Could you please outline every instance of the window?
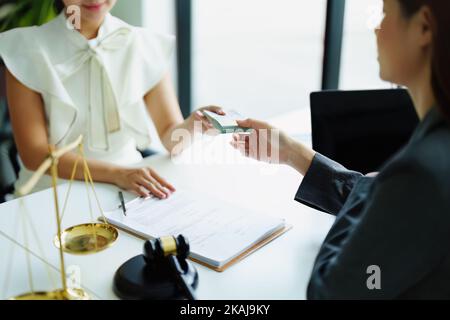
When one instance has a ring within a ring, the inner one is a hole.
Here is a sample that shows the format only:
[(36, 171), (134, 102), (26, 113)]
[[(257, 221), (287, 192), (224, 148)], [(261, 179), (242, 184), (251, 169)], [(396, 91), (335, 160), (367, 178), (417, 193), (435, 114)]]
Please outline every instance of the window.
[(344, 33), (340, 80), (340, 88), (345, 90), (356, 89), (364, 89), (387, 88), (392, 86), (390, 84), (382, 81), (379, 76), (379, 67), (377, 57), (377, 50), (375, 33), (371, 21), (374, 17), (373, 16), (382, 4), (381, 0), (346, 0), (346, 5)]
[(325, 28), (326, 0), (193, 0), (193, 108), (211, 104), (218, 104), (226, 108), (239, 110), (244, 115), (260, 118), (268, 118), (283, 113), (309, 107), (309, 93), (321, 88), (321, 81), (323, 50), (323, 35)]
[[(176, 31), (175, 24), (175, 1), (161, 0), (144, 0), (142, 4), (143, 26), (150, 29), (155, 32), (160, 33), (166, 34), (175, 35)], [(173, 85), (176, 89), (177, 83), (177, 69), (176, 52), (174, 52), (170, 66), (170, 70), (169, 70)]]

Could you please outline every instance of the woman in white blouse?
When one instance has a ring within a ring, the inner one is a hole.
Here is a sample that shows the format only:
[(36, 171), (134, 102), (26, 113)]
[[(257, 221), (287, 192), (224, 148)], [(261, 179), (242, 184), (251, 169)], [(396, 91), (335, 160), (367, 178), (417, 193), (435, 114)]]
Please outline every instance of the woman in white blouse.
[[(147, 196), (151, 193), (160, 198), (167, 198), (176, 189), (150, 168), (135, 169), (128, 167), (143, 158), (136, 148), (146, 148), (150, 143), (147, 113), (151, 116), (163, 145), (170, 153), (177, 143), (171, 140), (172, 132), (177, 129), (193, 130), (195, 121), (202, 121), (204, 129), (212, 127), (198, 110), (187, 119), (183, 120), (174, 90), (166, 70), (174, 47), (174, 38), (153, 33), (145, 29), (132, 26), (108, 14), (117, 0), (62, 0), (59, 5), (67, 7), (75, 5), (80, 9), (80, 29), (75, 28), (65, 10), (55, 19), (40, 27), (21, 28), (0, 34), (0, 55), (7, 67), (7, 95), (14, 135), (22, 165), (16, 186), (27, 180), (48, 154), (48, 144), (61, 146), (75, 139), (82, 133), (85, 138), (85, 153), (95, 181), (114, 184), (123, 189), (132, 191), (142, 196)], [(59, 176), (67, 180), (78, 155), (70, 152), (59, 160)], [(46, 177), (39, 183), (38, 190), (50, 186), (50, 177)], [(224, 113), (219, 107), (207, 107), (211, 112)], [(76, 179), (83, 180), (83, 174), (81, 168), (76, 174)]]

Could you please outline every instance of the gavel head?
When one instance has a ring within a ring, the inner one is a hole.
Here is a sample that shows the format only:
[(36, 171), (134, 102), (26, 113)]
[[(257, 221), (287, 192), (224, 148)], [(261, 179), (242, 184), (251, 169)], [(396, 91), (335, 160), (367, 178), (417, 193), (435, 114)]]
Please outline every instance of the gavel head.
[(180, 235), (177, 237), (171, 236), (158, 238), (153, 240), (149, 240), (145, 242), (144, 247), (144, 257), (147, 263), (151, 263), (163, 260), (166, 257), (171, 255), (176, 256), (180, 259), (187, 259), (190, 252), (190, 248), (188, 240), (182, 235)]

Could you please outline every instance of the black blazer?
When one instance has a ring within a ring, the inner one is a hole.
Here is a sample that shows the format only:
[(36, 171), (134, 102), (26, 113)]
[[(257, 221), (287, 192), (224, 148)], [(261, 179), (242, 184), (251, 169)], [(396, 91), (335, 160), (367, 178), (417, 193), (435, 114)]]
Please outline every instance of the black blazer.
[[(382, 167), (378, 176), (373, 178), (349, 170), (320, 154), (316, 155), (296, 195), (296, 200), (311, 207), (319, 208), (336, 216), (336, 221), (327, 236), (316, 259), (307, 292), (307, 299), (450, 299), (450, 126), (437, 109), (433, 108), (419, 125), (407, 145)], [(379, 266), (381, 289), (369, 289), (367, 283), (370, 276), (374, 274), (369, 266)]]

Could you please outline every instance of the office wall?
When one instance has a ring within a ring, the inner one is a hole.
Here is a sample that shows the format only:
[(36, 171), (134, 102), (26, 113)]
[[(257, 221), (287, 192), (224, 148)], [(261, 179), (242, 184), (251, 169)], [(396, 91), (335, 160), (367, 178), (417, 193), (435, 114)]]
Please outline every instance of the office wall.
[(176, 30), (175, 25), (175, 0), (118, 0), (116, 5), (112, 12), (112, 14), (133, 25), (146, 27), (156, 32), (164, 33), (175, 34)]
[(390, 88), (391, 84), (382, 81), (379, 76), (379, 64), (377, 58), (377, 49), (375, 32), (374, 31), (374, 26), (369, 25), (375, 10), (382, 10), (382, 3), (378, 0), (347, 0), (346, 5), (345, 22), (340, 80), (340, 88), (345, 90), (362, 89), (367, 89)]
[(144, 3), (150, 0), (118, 0), (116, 5), (112, 12), (112, 14), (129, 23), (136, 26), (143, 26), (143, 13), (142, 15)]

